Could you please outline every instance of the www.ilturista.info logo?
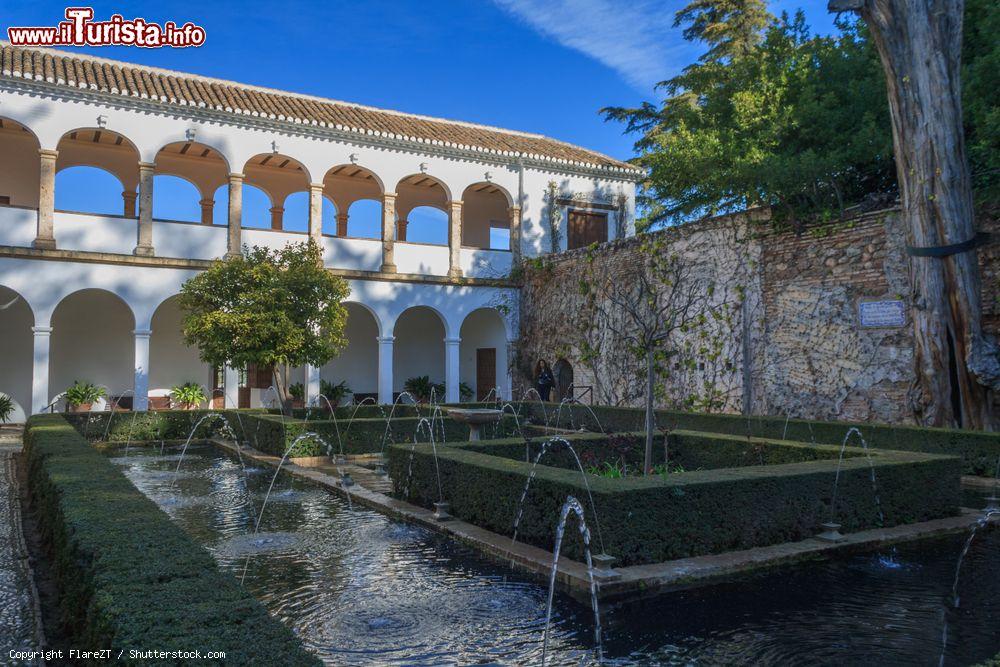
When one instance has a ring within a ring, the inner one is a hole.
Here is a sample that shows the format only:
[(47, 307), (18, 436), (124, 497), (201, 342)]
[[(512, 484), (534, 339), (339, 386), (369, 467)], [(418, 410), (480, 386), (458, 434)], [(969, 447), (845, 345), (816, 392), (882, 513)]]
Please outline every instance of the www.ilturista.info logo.
[(179, 26), (171, 20), (161, 25), (141, 18), (125, 19), (121, 14), (113, 14), (108, 21), (93, 21), (94, 11), (92, 7), (68, 7), (65, 11), (66, 21), (60, 21), (56, 26), (40, 27), (11, 27), (7, 29), (8, 38), (12, 45), (33, 46), (99, 46), (114, 45), (135, 46), (147, 48), (170, 47), (182, 48), (203, 45), (207, 36), (204, 28), (189, 22)]

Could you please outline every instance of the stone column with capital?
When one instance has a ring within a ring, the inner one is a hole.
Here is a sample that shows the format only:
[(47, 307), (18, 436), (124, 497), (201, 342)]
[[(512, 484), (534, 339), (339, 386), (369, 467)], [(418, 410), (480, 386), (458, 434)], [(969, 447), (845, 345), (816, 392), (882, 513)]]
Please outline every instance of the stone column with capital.
[(448, 206), (449, 222), (449, 267), (448, 276), (454, 278), (462, 277), (461, 259), (462, 201), (451, 201)]
[(383, 196), (383, 214), (382, 235), (383, 257), (381, 271), (385, 273), (396, 273), (396, 266), (394, 262), (394, 243), (395, 213), (396, 193), (385, 193)]
[(337, 237), (348, 237), (348, 212), (338, 212), (336, 217), (337, 227)]
[(133, 331), (135, 353), (133, 399), (133, 411), (148, 411), (148, 392), (150, 347), (151, 329), (137, 329)]
[(450, 403), (456, 403), (460, 401), (460, 337), (444, 338), (445, 348), (445, 402)]
[(134, 251), (134, 255), (149, 256), (154, 255), (153, 240), (153, 223), (152, 219), (153, 185), (155, 165), (151, 163), (139, 162), (139, 187), (138, 202), (139, 212), (137, 244)]
[(378, 345), (378, 403), (386, 405), (392, 404), (393, 400), (393, 354), (394, 336), (377, 337)]
[(271, 230), (281, 230), (283, 227), (283, 218), (284, 208), (281, 206), (275, 206), (269, 209), (271, 216)]
[(128, 191), (122, 191), (123, 205), (123, 215), (129, 218), (133, 218), (137, 217), (136, 206), (138, 195), (136, 192)]
[(228, 233), (226, 257), (239, 256), (242, 252), (241, 228), (242, 216), (242, 190), (244, 174), (240, 173), (230, 173), (229, 177), (228, 200)]
[(202, 199), (198, 202), (201, 208), (201, 223), (207, 225), (212, 225), (214, 216), (214, 199)]
[(48, 326), (33, 326), (33, 356), (31, 397), (31, 414), (37, 414), (43, 412), (49, 403), (49, 366), (50, 342), (52, 327)]
[(512, 262), (515, 266), (520, 262), (522, 250), (521, 247), (521, 207), (517, 205), (513, 205), (508, 208), (509, 218), (509, 227), (510, 249), (512, 256)]
[(397, 225), (396, 238), (398, 241), (405, 242), (407, 239), (407, 231), (408, 221), (402, 218), (397, 221)]
[(321, 183), (312, 183), (309, 187), (309, 236), (316, 244), (320, 244), (322, 237), (322, 208), (324, 185)]
[(56, 245), (54, 234), (54, 199), (56, 164), (58, 151), (54, 150), (40, 149), (40, 160), (39, 204), (37, 222), (36, 236), (33, 242), (33, 247), (38, 248), (54, 249)]

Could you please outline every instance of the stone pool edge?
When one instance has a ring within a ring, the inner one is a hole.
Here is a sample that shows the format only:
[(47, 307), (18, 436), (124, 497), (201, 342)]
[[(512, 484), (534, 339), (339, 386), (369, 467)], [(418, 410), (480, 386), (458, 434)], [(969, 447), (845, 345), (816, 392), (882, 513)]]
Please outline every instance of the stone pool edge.
[[(598, 582), (598, 596), (603, 602), (625, 602), (718, 582), (732, 576), (830, 556), (875, 550), (879, 547), (948, 535), (967, 531), (983, 513), (978, 510), (962, 508), (957, 516), (917, 523), (845, 534), (843, 540), (834, 543), (815, 538), (724, 553), (693, 557), (658, 563), (615, 568), (616, 578)], [(391, 517), (419, 525), (472, 547), (494, 561), (511, 564), (530, 576), (547, 579), (551, 572), (552, 552), (526, 544), (512, 542), (509, 538), (455, 518), (445, 521), (436, 520), (433, 511), (406, 502), (369, 488), (365, 484), (378, 485), (379, 477), (369, 469), (350, 463), (338, 466), (313, 456), (297, 464), (293, 458), (284, 463), (283, 469), (296, 476), (313, 482)], [(589, 603), (590, 578), (585, 564), (562, 557), (559, 561), (556, 580), (560, 589), (580, 601)], [(280, 463), (280, 457), (264, 454), (250, 447), (239, 447), (229, 441), (213, 437), (210, 442), (228, 451), (276, 468)], [(355, 482), (348, 492), (341, 484), (337, 467), (349, 474)], [(1000, 524), (1000, 517), (993, 517), (990, 524)]]

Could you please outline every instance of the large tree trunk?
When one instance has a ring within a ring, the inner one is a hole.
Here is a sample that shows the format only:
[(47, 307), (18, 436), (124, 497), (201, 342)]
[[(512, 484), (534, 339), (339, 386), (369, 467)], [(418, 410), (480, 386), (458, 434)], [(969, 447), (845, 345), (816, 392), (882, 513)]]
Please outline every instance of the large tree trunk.
[[(919, 247), (944, 246), (966, 242), (974, 237), (972, 192), (964, 145), (959, 74), (964, 0), (864, 0), (856, 3), (871, 32), (885, 70), (903, 215), (907, 228), (908, 245)], [(990, 411), (991, 391), (1000, 390), (1000, 363), (995, 342), (985, 337), (981, 325), (981, 295), (977, 253), (973, 250), (941, 257), (911, 257), (912, 313), (918, 382), (914, 403), (918, 417), (925, 425), (991, 429), (996, 425)], [(832, 10), (842, 4), (835, 0), (830, 3)]]

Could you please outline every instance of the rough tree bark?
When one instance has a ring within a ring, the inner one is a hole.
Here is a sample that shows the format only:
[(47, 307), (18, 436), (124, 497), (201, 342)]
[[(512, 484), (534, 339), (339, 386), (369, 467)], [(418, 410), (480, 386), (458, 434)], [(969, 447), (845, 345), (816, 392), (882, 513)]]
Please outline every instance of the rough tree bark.
[[(829, 0), (830, 11), (857, 10), (868, 25), (885, 71), (903, 216), (907, 226), (907, 244), (916, 247), (946, 246), (966, 242), (975, 237), (971, 181), (965, 153), (959, 78), (964, 0)], [(991, 414), (991, 392), (1000, 390), (1000, 362), (997, 345), (983, 334), (981, 323), (981, 294), (977, 253), (973, 250), (940, 257), (911, 257), (912, 311), (918, 389), (913, 397), (918, 419), (926, 425), (994, 429), (996, 417)]]

